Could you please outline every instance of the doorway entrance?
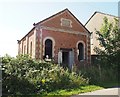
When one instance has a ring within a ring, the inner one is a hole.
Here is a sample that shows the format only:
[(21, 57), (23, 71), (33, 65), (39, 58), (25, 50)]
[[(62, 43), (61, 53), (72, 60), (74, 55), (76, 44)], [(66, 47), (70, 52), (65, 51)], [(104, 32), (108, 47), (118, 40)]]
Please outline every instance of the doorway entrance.
[(72, 68), (73, 63), (74, 65), (74, 51), (71, 49), (61, 48), (58, 54), (58, 63), (62, 65), (60, 66), (63, 66), (65, 68), (73, 69)]
[(62, 54), (62, 64), (64, 68), (68, 67), (69, 63), (69, 52), (67, 51), (63, 51)]

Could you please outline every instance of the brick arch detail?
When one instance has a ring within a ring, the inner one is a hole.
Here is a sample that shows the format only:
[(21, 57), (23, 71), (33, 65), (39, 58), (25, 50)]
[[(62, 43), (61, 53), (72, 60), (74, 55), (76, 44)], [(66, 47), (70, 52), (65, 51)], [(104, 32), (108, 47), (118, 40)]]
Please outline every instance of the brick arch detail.
[(43, 40), (43, 56), (45, 52), (45, 42), (48, 38), (49, 39), (52, 41), (52, 57), (54, 57), (55, 53), (54, 55), (55, 49), (55, 41), (53, 37), (45, 37)]
[(83, 44), (84, 52), (84, 60), (86, 56), (85, 55), (86, 48), (85, 43), (85, 42), (81, 40), (76, 43), (77, 53), (77, 61), (78, 59), (78, 44), (81, 43)]

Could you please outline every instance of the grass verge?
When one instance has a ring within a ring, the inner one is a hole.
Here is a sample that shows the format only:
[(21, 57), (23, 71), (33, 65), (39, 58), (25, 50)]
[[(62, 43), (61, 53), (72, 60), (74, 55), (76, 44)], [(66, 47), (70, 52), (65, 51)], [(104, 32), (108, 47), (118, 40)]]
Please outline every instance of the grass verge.
[(107, 88), (120, 87), (120, 82), (104, 82), (96, 85), (102, 87)]
[[(75, 88), (75, 89), (64, 89), (64, 90), (62, 89), (62, 90), (57, 90), (49, 93), (50, 93), (44, 94), (44, 97), (49, 97), (50, 96), (56, 95), (58, 97), (60, 95), (65, 97), (70, 97), (72, 95), (80, 94), (81, 93), (91, 92), (92, 91), (103, 89), (103, 87), (97, 86), (96, 85), (80, 86), (79, 88)], [(46, 96), (45, 96), (46, 95)]]

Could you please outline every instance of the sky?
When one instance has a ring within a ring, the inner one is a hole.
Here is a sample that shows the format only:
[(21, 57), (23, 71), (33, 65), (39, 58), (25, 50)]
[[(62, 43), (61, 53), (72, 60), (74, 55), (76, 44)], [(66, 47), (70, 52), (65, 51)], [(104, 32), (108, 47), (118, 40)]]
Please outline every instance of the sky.
[(118, 16), (118, 0), (106, 0), (106, 2), (105, 2), (101, 0), (97, 0), (98, 2), (93, 1), (95, 0), (86, 0), (82, 1), (78, 0), (70, 0), (72, 1), (64, 0), (59, 1), (51, 0), (53, 1), (46, 0), (42, 1), (34, 0), (35, 1), (29, 0), (10, 0), (12, 1), (6, 0), (1, 0), (0, 3), (0, 56), (5, 56), (3, 55), (7, 54), (14, 57), (17, 55), (18, 49), (17, 40), (19, 40), (31, 30), (33, 26), (33, 23), (36, 23), (58, 12), (67, 8), (77, 17), (82, 24), (85, 24), (87, 21), (95, 11), (97, 11), (113, 15)]

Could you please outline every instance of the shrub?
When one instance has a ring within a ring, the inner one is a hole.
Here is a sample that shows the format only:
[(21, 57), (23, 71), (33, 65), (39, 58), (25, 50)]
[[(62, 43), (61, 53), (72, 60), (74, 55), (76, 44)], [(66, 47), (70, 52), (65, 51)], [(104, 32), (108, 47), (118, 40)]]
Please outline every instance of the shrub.
[(7, 55), (4, 57), (2, 57), (2, 82), (3, 90), (2, 88), (3, 95), (10, 94), (24, 94), (33, 93), (34, 89), (35, 89), (34, 84), (30, 83), (25, 77), (27, 73), (28, 69), (29, 70), (27, 66), (26, 66), (29, 62), (30, 59), (29, 58), (27, 59), (28, 56), (19, 56), (19, 58), (13, 58)]
[(92, 66), (86, 69), (81, 69), (81, 71), (80, 71), (84, 77), (84, 78), (88, 78), (89, 79), (89, 83), (92, 84), (99, 84), (107, 82), (118, 82), (118, 74), (115, 72), (119, 72), (112, 68), (99, 68), (95, 66)]
[(8, 94), (32, 94), (37, 93), (41, 94), (49, 92), (57, 89), (72, 88), (79, 87), (80, 85), (84, 85), (88, 84), (88, 80), (84, 78), (80, 75), (75, 73), (76, 72), (69, 72), (69, 71), (67, 68), (66, 70), (59, 66), (60, 65), (49, 63), (36, 61), (33, 59), (32, 59), (27, 55), (20, 55), (15, 58), (9, 57), (11, 56), (6, 56), (2, 57), (3, 79), (3, 95)]

